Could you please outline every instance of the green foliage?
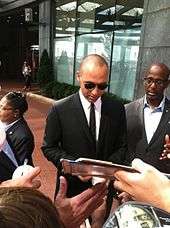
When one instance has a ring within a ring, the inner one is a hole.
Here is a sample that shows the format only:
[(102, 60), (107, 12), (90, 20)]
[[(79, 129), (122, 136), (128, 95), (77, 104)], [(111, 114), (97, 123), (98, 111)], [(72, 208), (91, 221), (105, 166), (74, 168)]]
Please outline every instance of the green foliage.
[(41, 88), (48, 83), (52, 81), (53, 81), (53, 70), (52, 63), (49, 57), (48, 53), (46, 49), (43, 50), (45, 51), (43, 51), (40, 59), (40, 63), (39, 68), (37, 74), (37, 81), (39, 84)]
[(68, 96), (78, 91), (79, 90), (79, 86), (75, 86), (64, 83), (60, 83), (56, 81), (52, 81), (54, 82), (49, 83), (43, 88), (42, 92), (44, 95), (54, 99), (60, 99)]
[(131, 102), (131, 101), (124, 98), (119, 97), (116, 95), (112, 93), (108, 93), (107, 92), (108, 96), (112, 97), (117, 100), (118, 100), (124, 104), (126, 104), (130, 102)]
[[(79, 90), (79, 86), (75, 86), (64, 83), (60, 83), (56, 81), (52, 81), (54, 82), (48, 83), (44, 88), (43, 86), (42, 94), (46, 96), (57, 100), (68, 96), (78, 91)], [(120, 101), (125, 104), (130, 102), (129, 100), (123, 99), (119, 97), (114, 94), (110, 93), (107, 94), (115, 99)]]

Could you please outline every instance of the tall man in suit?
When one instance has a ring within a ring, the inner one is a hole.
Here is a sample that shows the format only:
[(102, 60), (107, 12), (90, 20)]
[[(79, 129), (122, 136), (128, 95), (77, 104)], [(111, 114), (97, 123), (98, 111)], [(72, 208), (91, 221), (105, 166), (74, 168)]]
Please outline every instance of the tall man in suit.
[(164, 94), (165, 89), (169, 86), (169, 78), (170, 70), (165, 64), (161, 63), (154, 63), (148, 69), (144, 78), (144, 82), (145, 96), (135, 101), (130, 103), (125, 106), (126, 112), (127, 124), (128, 142), (128, 146), (129, 152), (125, 155), (127, 155), (127, 159), (130, 163), (134, 158), (139, 158), (148, 163), (152, 165), (161, 171), (164, 172), (170, 173), (170, 161), (167, 159), (162, 159), (162, 153), (166, 148), (165, 144), (169, 144), (170, 126), (170, 102)]
[[(61, 174), (61, 169), (60, 159), (63, 158), (76, 160), (81, 157), (111, 161), (117, 163), (123, 163), (125, 156), (125, 152), (127, 149), (126, 126), (125, 111), (123, 105), (119, 102), (110, 97), (104, 95), (105, 89), (107, 88), (108, 78), (108, 64), (104, 58), (96, 54), (91, 54), (83, 59), (80, 65), (80, 69), (77, 73), (77, 79), (80, 85), (80, 89), (79, 92), (74, 94), (59, 101), (57, 101), (48, 115), (46, 125), (42, 149), (44, 154), (58, 169), (58, 178)], [(71, 197), (78, 194), (91, 185), (91, 180), (85, 181), (81, 176), (80, 178), (69, 175), (65, 175), (68, 183), (68, 189), (67, 196)], [(89, 127), (90, 121), (90, 111), (91, 103), (94, 104), (96, 124), (95, 133), (95, 137), (91, 132)], [(59, 177), (57, 183), (57, 191), (59, 184)]]

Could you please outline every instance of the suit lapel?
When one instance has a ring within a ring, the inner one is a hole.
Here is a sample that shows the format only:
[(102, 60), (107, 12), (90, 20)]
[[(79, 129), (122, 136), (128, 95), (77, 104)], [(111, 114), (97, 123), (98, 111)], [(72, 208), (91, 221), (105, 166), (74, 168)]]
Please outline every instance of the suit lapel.
[(100, 148), (100, 143), (103, 141), (104, 137), (106, 134), (107, 124), (109, 124), (108, 115), (106, 113), (108, 109), (107, 107), (107, 103), (105, 101), (106, 98), (104, 96), (100, 99), (102, 99), (101, 112), (100, 126), (99, 131), (98, 141), (98, 145)]
[(18, 129), (18, 127), (23, 121), (23, 119), (19, 119), (21, 120), (18, 120), (17, 124), (12, 125), (6, 132), (6, 138), (9, 145), (11, 149), (18, 164), (20, 164), (20, 162), (18, 158), (17, 154), (14, 148), (13, 141), (13, 137), (15, 137), (15, 131), (17, 127)]
[(141, 100), (140, 98), (140, 117), (142, 126), (143, 134), (143, 142), (146, 148), (148, 145), (147, 137), (146, 133), (144, 119), (144, 98), (143, 96)]
[(77, 117), (78, 122), (82, 128), (83, 132), (88, 139), (91, 143), (94, 143), (93, 139), (91, 135), (87, 120), (85, 115), (83, 107), (80, 100), (79, 93), (76, 93), (73, 97), (73, 101), (75, 109), (74, 108), (76, 119)]
[(170, 102), (167, 98), (165, 101), (165, 104), (162, 116), (158, 126), (149, 144), (152, 144), (156, 139), (157, 141), (157, 139), (161, 133), (165, 129), (167, 124), (170, 124), (169, 122), (170, 112)]
[(9, 135), (13, 135), (14, 131), (15, 133), (16, 128), (18, 128), (18, 126), (22, 125), (24, 121), (24, 119), (22, 118), (20, 119), (7, 130), (6, 133)]
[(137, 101), (136, 108), (135, 112), (137, 113), (137, 118), (138, 116), (137, 120), (133, 120), (135, 121), (139, 121), (138, 125), (140, 129), (141, 132), (142, 130), (143, 134), (143, 143), (146, 147), (148, 144), (146, 134), (145, 128), (144, 125), (145, 127), (144, 120), (144, 97), (143, 97), (138, 100)]
[(138, 100), (137, 108), (137, 112), (139, 113), (138, 117), (139, 115), (139, 119), (141, 123), (141, 126), (144, 126), (144, 111), (143, 113), (144, 107), (144, 98), (142, 98)]

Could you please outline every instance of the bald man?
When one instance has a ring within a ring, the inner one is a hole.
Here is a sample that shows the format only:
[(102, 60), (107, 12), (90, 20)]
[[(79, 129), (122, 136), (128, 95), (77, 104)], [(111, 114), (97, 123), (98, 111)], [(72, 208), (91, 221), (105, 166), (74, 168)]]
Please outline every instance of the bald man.
[[(105, 95), (105, 90), (108, 85), (108, 74), (109, 72), (108, 65), (105, 59), (99, 55), (95, 54), (91, 54), (84, 58), (81, 63), (79, 71), (77, 73), (77, 79), (80, 85), (80, 91), (68, 97), (56, 102), (56, 103), (52, 108), (47, 118), (43, 144), (42, 148), (43, 152), (47, 159), (51, 161), (58, 169), (57, 191), (58, 191), (59, 181), (59, 177), (61, 174), (61, 168), (60, 159), (63, 158), (76, 160), (81, 157), (111, 161), (117, 163), (123, 163), (125, 157), (125, 153), (127, 149), (126, 126), (125, 112), (124, 107), (120, 102), (115, 100), (112, 98)], [(67, 196), (69, 197), (74, 196), (91, 186), (91, 179), (85, 180), (82, 178), (69, 175), (65, 175), (68, 183), (68, 187)], [(95, 118), (95, 132), (92, 132), (89, 127), (90, 123), (90, 112), (91, 106), (94, 106)]]
[(127, 159), (130, 163), (135, 158), (139, 158), (148, 163), (152, 165), (161, 171), (164, 172), (170, 173), (170, 160), (166, 159), (162, 159), (162, 152), (165, 150), (164, 145), (169, 144), (170, 126), (170, 101), (165, 97), (164, 93), (169, 84), (169, 78), (170, 70), (165, 64), (161, 63), (153, 63), (148, 69), (143, 79), (145, 94), (142, 98), (130, 103), (125, 106), (126, 112), (127, 123), (128, 139), (128, 147), (129, 151), (127, 154)]

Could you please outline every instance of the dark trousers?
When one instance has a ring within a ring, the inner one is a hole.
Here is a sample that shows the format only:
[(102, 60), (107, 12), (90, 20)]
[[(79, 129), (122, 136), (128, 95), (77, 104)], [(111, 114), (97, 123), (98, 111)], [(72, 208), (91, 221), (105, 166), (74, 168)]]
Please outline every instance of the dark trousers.
[(25, 86), (26, 88), (30, 88), (31, 86), (31, 76), (30, 75), (26, 75), (25, 78)]

